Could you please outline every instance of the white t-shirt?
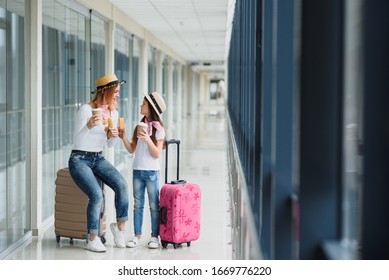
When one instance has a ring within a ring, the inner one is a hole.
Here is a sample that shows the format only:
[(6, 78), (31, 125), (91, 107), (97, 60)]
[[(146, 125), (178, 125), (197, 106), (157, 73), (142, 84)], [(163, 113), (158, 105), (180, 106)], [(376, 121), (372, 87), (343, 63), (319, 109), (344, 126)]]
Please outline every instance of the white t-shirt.
[[(106, 142), (108, 147), (113, 147), (117, 141), (117, 137), (113, 137), (107, 140), (107, 135), (104, 129), (105, 129), (106, 125), (99, 125), (90, 129), (86, 126), (88, 121), (92, 116), (92, 107), (88, 104), (84, 104), (78, 111), (75, 119), (74, 136), (73, 134), (74, 146), (74, 150), (79, 150), (93, 152), (99, 152), (103, 150), (105, 144)], [(112, 110), (111, 115), (114, 126), (118, 123), (118, 110)]]
[[(151, 153), (149, 149), (146, 141), (142, 139), (138, 139), (137, 144), (135, 151), (134, 157), (133, 168), (135, 170), (160, 170), (160, 167), (159, 158), (155, 158)], [(165, 130), (162, 128), (161, 130), (157, 130), (155, 136), (156, 136), (156, 140), (163, 140), (165, 137)]]

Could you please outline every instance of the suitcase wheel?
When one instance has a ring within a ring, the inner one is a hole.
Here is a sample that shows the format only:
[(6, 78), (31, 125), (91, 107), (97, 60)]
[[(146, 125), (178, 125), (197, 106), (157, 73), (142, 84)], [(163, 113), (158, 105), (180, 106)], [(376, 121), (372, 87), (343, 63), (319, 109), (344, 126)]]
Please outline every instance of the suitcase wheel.
[(105, 236), (101, 236), (100, 238), (103, 244), (107, 243), (106, 242), (106, 240)]
[[(179, 243), (169, 242), (161, 240), (162, 247), (165, 248), (166, 248), (169, 243), (173, 245), (174, 249), (178, 248), (176, 247), (181, 247), (183, 243)], [(191, 245), (191, 241), (187, 242), (186, 243), (188, 247)]]
[(61, 239), (60, 235), (56, 235), (56, 240), (58, 244), (60, 241), (60, 237)]

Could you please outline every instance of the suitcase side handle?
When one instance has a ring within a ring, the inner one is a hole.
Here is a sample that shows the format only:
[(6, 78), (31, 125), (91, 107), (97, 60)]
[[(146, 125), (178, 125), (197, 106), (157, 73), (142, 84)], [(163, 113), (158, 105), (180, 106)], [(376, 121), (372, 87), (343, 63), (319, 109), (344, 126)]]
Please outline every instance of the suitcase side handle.
[(164, 206), (160, 208), (160, 223), (162, 224), (166, 224), (167, 222), (167, 208), (168, 207)]
[[(168, 148), (170, 144), (176, 144), (177, 146), (177, 177), (176, 181), (179, 181), (179, 175), (180, 153), (180, 140), (176, 139), (168, 139), (170, 140), (166, 140), (166, 154), (165, 171), (165, 183), (167, 183), (168, 169)], [(173, 183), (175, 181), (172, 181), (172, 185)]]

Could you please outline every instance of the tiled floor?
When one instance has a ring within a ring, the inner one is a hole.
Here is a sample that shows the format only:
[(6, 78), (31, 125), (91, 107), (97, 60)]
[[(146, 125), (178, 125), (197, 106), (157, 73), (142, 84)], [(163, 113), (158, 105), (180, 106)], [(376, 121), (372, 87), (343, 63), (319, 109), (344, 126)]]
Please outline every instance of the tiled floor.
[[(202, 195), (201, 220), (201, 232), (200, 237), (197, 241), (193, 241), (190, 247), (185, 244), (174, 250), (171, 244), (166, 248), (162, 248), (155, 250), (148, 249), (146, 244), (140, 247), (132, 249), (119, 249), (113, 245), (113, 239), (108, 225), (106, 236), (107, 253), (95, 253), (85, 250), (85, 240), (74, 240), (73, 245), (68, 238), (62, 238), (57, 244), (53, 227), (49, 228), (41, 238), (34, 237), (8, 256), (6, 260), (73, 260), (77, 259), (88, 260), (98, 259), (103, 260), (167, 260), (171, 259), (180, 260), (228, 260), (232, 259), (231, 238), (231, 232), (229, 227), (228, 198), (228, 190), (227, 183), (228, 179), (226, 147), (225, 106), (220, 102), (211, 101), (209, 105), (203, 106), (197, 115), (189, 117), (183, 121), (180, 139), (182, 140), (181, 151), (180, 177), (188, 181), (197, 183), (201, 187)], [(108, 195), (107, 204), (107, 225), (113, 221), (113, 212), (112, 199)], [(146, 200), (143, 229), (145, 237), (150, 227), (150, 220)], [(132, 203), (130, 199), (130, 220), (127, 224), (128, 238), (132, 237)], [(161, 177), (164, 177), (164, 170), (161, 170)], [(173, 171), (168, 174), (174, 176)], [(173, 165), (170, 169), (175, 170)]]

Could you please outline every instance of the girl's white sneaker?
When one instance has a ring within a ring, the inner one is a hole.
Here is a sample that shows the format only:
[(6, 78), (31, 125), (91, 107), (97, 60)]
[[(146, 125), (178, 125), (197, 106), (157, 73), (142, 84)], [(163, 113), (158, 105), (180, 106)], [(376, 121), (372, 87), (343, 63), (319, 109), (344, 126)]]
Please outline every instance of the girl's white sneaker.
[(135, 235), (134, 238), (128, 242), (127, 242), (126, 246), (130, 248), (134, 248), (138, 246), (142, 243), (141, 240), (141, 238), (137, 238)]
[(149, 240), (148, 247), (151, 249), (158, 249), (160, 245), (159, 243), (159, 239), (156, 237), (151, 237), (150, 242)]

